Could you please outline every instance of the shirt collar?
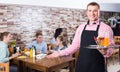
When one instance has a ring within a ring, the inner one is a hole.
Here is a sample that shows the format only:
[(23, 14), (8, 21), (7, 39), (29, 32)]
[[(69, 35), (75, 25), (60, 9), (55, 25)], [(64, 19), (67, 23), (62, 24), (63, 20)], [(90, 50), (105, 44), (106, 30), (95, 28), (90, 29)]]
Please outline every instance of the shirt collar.
[[(97, 20), (92, 24), (95, 25), (99, 25), (100, 20), (99, 19)], [(89, 24), (89, 21), (86, 23)]]
[(98, 25), (99, 25), (100, 22), (99, 19), (94, 22), (94, 23)]

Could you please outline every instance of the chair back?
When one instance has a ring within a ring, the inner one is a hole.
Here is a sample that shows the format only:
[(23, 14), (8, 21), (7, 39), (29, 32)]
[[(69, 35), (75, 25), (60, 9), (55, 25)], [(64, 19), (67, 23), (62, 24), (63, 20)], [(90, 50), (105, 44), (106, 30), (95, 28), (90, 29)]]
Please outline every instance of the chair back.
[(120, 44), (120, 36), (114, 36), (114, 40), (115, 44)]
[(0, 63), (0, 72), (9, 72), (9, 63)]

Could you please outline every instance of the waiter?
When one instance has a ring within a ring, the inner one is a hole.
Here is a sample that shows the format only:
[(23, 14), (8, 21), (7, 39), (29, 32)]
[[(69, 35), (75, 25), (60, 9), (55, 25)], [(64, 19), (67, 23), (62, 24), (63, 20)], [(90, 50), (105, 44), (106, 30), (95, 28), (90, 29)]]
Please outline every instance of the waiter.
[(86, 24), (81, 24), (78, 28), (75, 34), (75, 36), (71, 45), (67, 48), (66, 49), (59, 52), (54, 52), (50, 55), (46, 56), (49, 58), (52, 58), (62, 56), (66, 56), (72, 54), (78, 50), (78, 49), (80, 50), (77, 61), (76, 65), (76, 69), (75, 72), (104, 72), (106, 71), (105, 66), (105, 61), (104, 57), (108, 57), (113, 54), (113, 49), (111, 48), (105, 49), (107, 50), (101, 49), (89, 49), (85, 48), (86, 46), (91, 45), (95, 45), (96, 43), (94, 39), (94, 37), (100, 36), (103, 37), (106, 35), (103, 33), (107, 33), (108, 35), (109, 40), (109, 44), (113, 44), (114, 43), (113, 38), (113, 32), (111, 28), (112, 27), (110, 27), (106, 24), (100, 21), (99, 18), (100, 12), (100, 8), (99, 4), (95, 2), (92, 2), (87, 5), (87, 13), (86, 11), (89, 20), (88, 21)]

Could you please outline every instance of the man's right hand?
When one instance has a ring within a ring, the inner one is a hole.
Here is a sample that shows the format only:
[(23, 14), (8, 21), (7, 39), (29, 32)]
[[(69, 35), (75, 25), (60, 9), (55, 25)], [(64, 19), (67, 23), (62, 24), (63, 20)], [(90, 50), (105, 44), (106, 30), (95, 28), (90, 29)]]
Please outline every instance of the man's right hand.
[(101, 48), (97, 50), (103, 55), (106, 55), (107, 53), (107, 48), (103, 49), (104, 48)]
[(48, 55), (47, 54), (47, 58), (55, 58), (60, 56), (59, 53), (59, 52), (51, 50), (52, 54)]

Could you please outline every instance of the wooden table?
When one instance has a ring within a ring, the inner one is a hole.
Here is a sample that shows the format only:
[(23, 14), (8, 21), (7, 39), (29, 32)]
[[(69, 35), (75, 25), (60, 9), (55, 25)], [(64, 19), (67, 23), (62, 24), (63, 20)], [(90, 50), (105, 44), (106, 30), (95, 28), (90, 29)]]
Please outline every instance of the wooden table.
[(65, 67), (69, 66), (70, 70), (69, 72), (74, 72), (74, 66), (75, 68), (74, 64), (75, 66), (74, 62), (75, 64), (75, 58), (72, 58), (71, 56), (67, 56), (65, 57), (61, 57), (50, 59), (45, 58), (41, 59), (37, 59), (31, 58), (28, 57), (28, 58), (21, 59), (17, 58), (13, 60), (18, 61), (18, 72), (26, 72), (25, 69), (27, 66), (29, 68), (38, 70), (44, 72), (52, 72)]

